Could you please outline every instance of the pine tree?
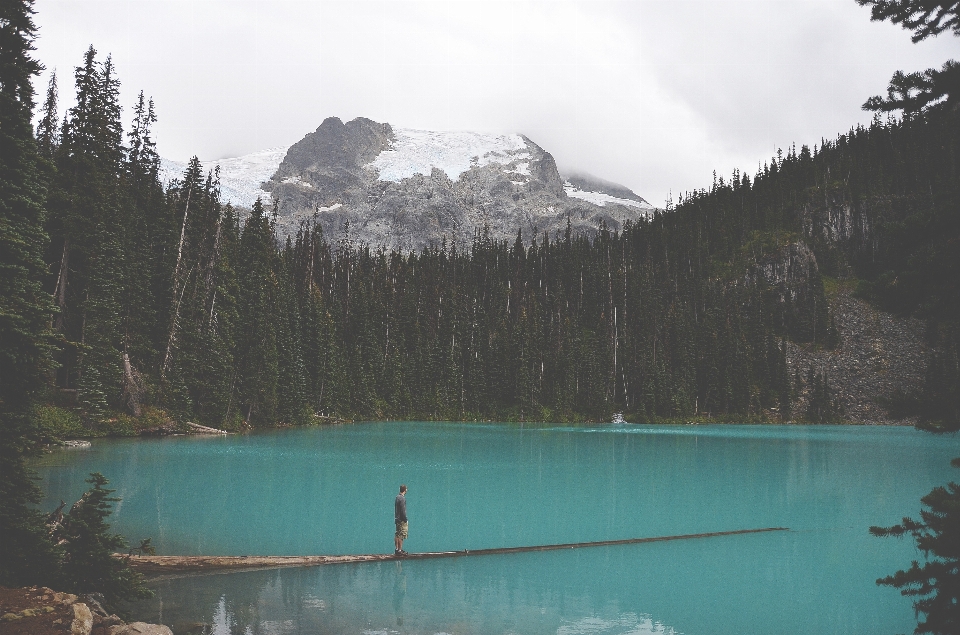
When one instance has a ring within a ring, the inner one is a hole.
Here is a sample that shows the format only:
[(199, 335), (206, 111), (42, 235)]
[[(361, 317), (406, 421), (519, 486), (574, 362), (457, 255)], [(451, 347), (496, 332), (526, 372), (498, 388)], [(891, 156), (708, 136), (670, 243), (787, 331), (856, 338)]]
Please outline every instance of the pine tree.
[(274, 235), (262, 204), (258, 198), (244, 226), (238, 251), (237, 276), (242, 282), (238, 298), (239, 320), (237, 332), (237, 347), (238, 391), (245, 421), (257, 425), (269, 425), (274, 424), (277, 400), (278, 362), (276, 329), (274, 319), (277, 293), (274, 261), (277, 256)]
[(44, 230), (44, 190), (31, 121), (34, 103), (31, 80), (42, 68), (31, 56), (36, 30), (33, 20), (33, 3), (29, 0), (0, 2), (0, 201), (0, 537), (0, 584), (10, 585), (39, 583), (56, 571), (56, 552), (46, 533), (42, 516), (32, 506), (40, 501), (40, 493), (23, 461), (39, 437), (32, 415), (51, 369), (49, 321), (54, 307), (40, 286), (46, 269), (42, 258), (47, 239)]
[(56, 153), (59, 142), (58, 86), (56, 73), (52, 72), (50, 78), (45, 99), (40, 111), (41, 118), (37, 126), (36, 135), (38, 150), (41, 156), (51, 160)]
[(119, 86), (111, 58), (102, 64), (96, 61), (96, 50), (91, 46), (85, 54), (83, 64), (75, 69), (77, 102), (65, 116), (57, 157), (57, 180), (48, 199), (50, 210), (49, 226), (53, 241), (51, 255), (58, 273), (55, 296), (60, 311), (55, 326), (63, 335), (64, 346), (58, 358), (64, 368), (57, 379), (62, 387), (79, 388), (79, 398), (89, 423), (96, 423), (110, 408), (118, 405), (122, 394), (123, 363), (122, 292), (124, 284), (124, 206), (121, 173), (123, 150), (118, 98)]
[(127, 561), (114, 556), (115, 552), (121, 551), (128, 546), (122, 535), (110, 533), (110, 525), (105, 521), (111, 515), (111, 503), (118, 502), (120, 498), (109, 496), (115, 491), (104, 487), (109, 482), (101, 473), (91, 473), (90, 478), (85, 481), (93, 485), (64, 517), (61, 525), (56, 532), (56, 538), (62, 541), (65, 554), (62, 570), (63, 582), (68, 589), (76, 593), (98, 592), (103, 594), (108, 603), (150, 597), (151, 593), (144, 585), (142, 577), (131, 568)]
[[(122, 351), (131, 365), (142, 370), (156, 368), (158, 331), (162, 330), (158, 322), (162, 300), (157, 291), (157, 279), (163, 275), (164, 224), (165, 210), (164, 193), (159, 180), (160, 159), (151, 135), (152, 126), (157, 120), (152, 101), (146, 102), (142, 91), (135, 107), (131, 129), (127, 136), (129, 142), (123, 173), (123, 210), (120, 230), (122, 262), (122, 295), (120, 300), (123, 338)], [(125, 377), (125, 386), (131, 380)]]
[[(886, 99), (880, 96), (871, 97), (863, 105), (864, 110), (883, 111), (901, 110), (906, 113), (915, 113), (937, 109), (944, 110), (953, 109), (960, 101), (960, 63), (949, 59), (940, 70), (932, 68), (922, 72), (905, 73), (898, 71), (894, 74), (889, 84)], [(871, 21), (890, 21), (912, 31), (912, 41), (915, 43), (951, 30), (955, 36), (960, 36), (960, 5), (954, 0), (856, 0), (860, 6), (871, 5)]]
[[(938, 486), (920, 500), (925, 509), (920, 511), (920, 520), (904, 517), (901, 524), (890, 527), (870, 527), (870, 533), (879, 537), (912, 535), (918, 550), (924, 553), (924, 565), (914, 560), (910, 568), (877, 580), (877, 584), (901, 589), (901, 595), (917, 598), (913, 604), (917, 616), (924, 615), (914, 632), (938, 635), (952, 635), (960, 631), (960, 485), (951, 481), (945, 486)], [(955, 467), (960, 467), (960, 459), (955, 459), (950, 463)]]

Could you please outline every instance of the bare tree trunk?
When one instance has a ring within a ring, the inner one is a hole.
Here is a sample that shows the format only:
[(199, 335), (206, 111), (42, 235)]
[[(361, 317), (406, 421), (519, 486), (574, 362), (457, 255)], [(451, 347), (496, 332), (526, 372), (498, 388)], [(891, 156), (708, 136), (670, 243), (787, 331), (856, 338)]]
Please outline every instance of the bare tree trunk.
[(139, 401), (142, 395), (142, 388), (141, 384), (138, 380), (137, 374), (130, 361), (128, 353), (124, 352), (123, 355), (124, 383), (124, 395), (132, 415), (136, 417), (141, 416), (142, 412)]
[(56, 318), (55, 327), (56, 330), (62, 330), (64, 325), (64, 317), (66, 305), (66, 293), (68, 277), (69, 247), (69, 239), (65, 237), (60, 267), (55, 295), (57, 305), (59, 312)]
[(161, 380), (165, 379), (165, 376), (170, 364), (172, 348), (176, 340), (176, 333), (178, 325), (179, 316), (179, 312), (182, 301), (189, 279), (189, 274), (181, 288), (179, 296), (176, 300), (173, 317), (170, 330), (163, 364), (161, 368)]
[(231, 411), (233, 405), (233, 401), (235, 392), (236, 372), (234, 368), (231, 375), (231, 382), (230, 395), (228, 401), (228, 403), (224, 417), (224, 421), (229, 424)]
[(192, 187), (188, 192), (188, 198), (185, 207), (185, 211), (183, 219), (181, 233), (178, 250), (178, 254), (174, 274), (175, 283), (179, 271), (185, 239), (185, 231), (187, 223), (189, 207), (192, 195)]
[(177, 299), (177, 292), (179, 285), (179, 273), (182, 257), (185, 238), (185, 232), (192, 193), (192, 187), (188, 192), (188, 196), (185, 208), (178, 250), (178, 254), (173, 277), (174, 286), (172, 300), (174, 310), (170, 325), (170, 329), (168, 337), (168, 341), (160, 373), (161, 381), (164, 379), (169, 366), (172, 348), (175, 338), (179, 315), (179, 311), (185, 289), (187, 285), (185, 283)]

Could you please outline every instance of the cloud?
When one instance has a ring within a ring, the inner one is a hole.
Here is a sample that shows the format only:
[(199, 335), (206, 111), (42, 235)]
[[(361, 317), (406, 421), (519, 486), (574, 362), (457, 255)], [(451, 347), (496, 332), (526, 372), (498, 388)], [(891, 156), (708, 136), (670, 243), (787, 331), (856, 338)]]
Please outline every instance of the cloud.
[(668, 194), (708, 186), (714, 169), (726, 175), (736, 166), (748, 170), (792, 142), (812, 144), (870, 118), (858, 108), (868, 96), (882, 92), (893, 70), (935, 67), (957, 51), (957, 39), (946, 36), (915, 46), (897, 26), (869, 22), (869, 12), (849, 0), (713, 0), (537, 2), (448, 0), (429, 2), (386, 0), (241, 2), (225, 0), (37, 0), (38, 58), (58, 73), (65, 102), (72, 91), (72, 70), (89, 44), (113, 56), (123, 87), (123, 102), (131, 106), (139, 89), (155, 98), (159, 117), (156, 133), (161, 152), (171, 158), (221, 158), (295, 142), (329, 116), (364, 116), (400, 127), (523, 133), (554, 154), (561, 167), (583, 170), (627, 185), (656, 204)]

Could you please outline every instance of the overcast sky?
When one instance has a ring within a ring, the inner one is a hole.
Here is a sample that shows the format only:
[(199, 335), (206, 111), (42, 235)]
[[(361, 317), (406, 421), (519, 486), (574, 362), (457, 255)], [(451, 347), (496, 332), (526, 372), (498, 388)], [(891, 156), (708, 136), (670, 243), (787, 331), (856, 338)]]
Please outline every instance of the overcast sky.
[[(37, 58), (58, 75), (62, 109), (73, 100), (73, 69), (90, 43), (104, 56), (111, 53), (122, 84), (125, 125), (139, 90), (154, 98), (159, 118), (155, 136), (163, 157), (217, 159), (295, 142), (331, 115), (346, 121), (359, 115), (404, 128), (523, 133), (555, 156), (561, 170), (580, 170), (627, 185), (656, 205), (662, 205), (668, 194), (709, 186), (713, 171), (726, 175), (736, 167), (751, 173), (779, 147), (818, 143), (871, 118), (859, 108), (870, 95), (883, 93), (894, 70), (921, 70), (960, 56), (960, 39), (946, 34), (914, 46), (908, 32), (890, 24), (869, 22), (869, 11), (850, 0), (710, 0), (535, 2), (508, 0), (410, 2), (405, 0), (296, 1), (168, 0), (37, 0)], [(49, 71), (37, 80), (38, 99), (42, 99)]]

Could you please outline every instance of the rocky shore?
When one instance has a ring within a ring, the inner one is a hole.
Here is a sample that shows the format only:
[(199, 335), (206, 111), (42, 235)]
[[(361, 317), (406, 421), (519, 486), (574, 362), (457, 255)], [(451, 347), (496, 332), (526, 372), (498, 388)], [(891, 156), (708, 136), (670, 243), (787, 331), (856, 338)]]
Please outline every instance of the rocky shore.
[(168, 626), (140, 622), (126, 623), (116, 615), (107, 613), (96, 593), (80, 597), (72, 594), (57, 592), (45, 587), (8, 588), (0, 586), (0, 635), (174, 635)]

